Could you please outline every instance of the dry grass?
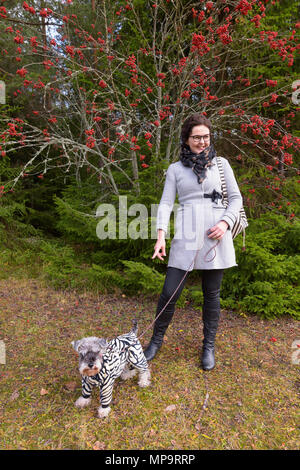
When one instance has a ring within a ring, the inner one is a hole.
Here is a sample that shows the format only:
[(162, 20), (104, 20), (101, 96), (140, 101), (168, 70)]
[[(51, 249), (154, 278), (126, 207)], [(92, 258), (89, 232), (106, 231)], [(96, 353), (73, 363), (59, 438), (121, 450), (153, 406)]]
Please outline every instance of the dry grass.
[[(96, 391), (90, 409), (77, 410), (73, 404), (80, 393), (80, 378), (77, 372), (77, 359), (70, 344), (72, 340), (91, 334), (110, 338), (130, 330), (132, 317), (137, 313), (139, 320), (139, 331), (143, 332), (151, 320), (155, 309), (155, 302), (142, 299), (84, 293), (56, 291), (43, 285), (38, 281), (6, 279), (0, 281), (0, 316), (1, 326), (0, 339), (4, 339), (7, 351), (7, 364), (0, 367), (0, 449), (92, 449), (96, 447), (109, 450), (144, 449), (299, 449), (299, 428), (296, 423), (299, 401), (299, 367), (291, 362), (291, 343), (300, 337), (298, 322), (288, 317), (267, 321), (252, 317), (241, 317), (229, 312), (223, 312), (217, 342), (217, 366), (213, 371), (204, 373), (199, 367), (199, 347), (202, 340), (200, 313), (189, 306), (177, 310), (162, 350), (151, 364), (152, 384), (147, 390), (138, 388), (136, 379), (126, 382), (117, 381), (114, 391), (112, 413), (103, 422), (97, 418), (98, 396)], [(141, 342), (145, 346), (151, 335), (150, 329)], [(172, 412), (165, 409), (173, 404)]]

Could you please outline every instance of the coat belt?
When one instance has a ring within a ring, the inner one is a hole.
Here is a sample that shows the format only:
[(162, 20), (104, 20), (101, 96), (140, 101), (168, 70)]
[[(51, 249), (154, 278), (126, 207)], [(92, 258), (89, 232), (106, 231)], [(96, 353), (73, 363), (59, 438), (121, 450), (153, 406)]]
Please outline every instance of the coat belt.
[(218, 199), (222, 199), (222, 194), (221, 194), (217, 191), (214, 189), (211, 194), (206, 193), (204, 194), (204, 198), (211, 198), (212, 200), (212, 202), (216, 202), (217, 204), (218, 200)]

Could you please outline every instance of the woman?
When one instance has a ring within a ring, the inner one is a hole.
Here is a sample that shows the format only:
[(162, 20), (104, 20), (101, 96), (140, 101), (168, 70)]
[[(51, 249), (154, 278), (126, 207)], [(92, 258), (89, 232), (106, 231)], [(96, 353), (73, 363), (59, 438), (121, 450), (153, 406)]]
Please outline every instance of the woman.
[(157, 215), (157, 225), (158, 237), (152, 259), (158, 257), (161, 261), (165, 255), (165, 235), (177, 192), (180, 206), (177, 212), (175, 236), (172, 241), (165, 283), (158, 304), (153, 334), (150, 343), (145, 351), (147, 361), (152, 360), (162, 345), (164, 335), (173, 316), (176, 302), (181, 294), (186, 279), (180, 284), (186, 272), (195, 269), (202, 270), (202, 286), (204, 298), (203, 311), (203, 331), (202, 366), (204, 370), (211, 370), (215, 366), (214, 347), (220, 314), (220, 290), (224, 270), (236, 265), (234, 246), (230, 231), (242, 206), (242, 198), (231, 167), (225, 158), (221, 158), (228, 194), (228, 208), (223, 207), (220, 175), (216, 161), (216, 153), (211, 141), (211, 121), (201, 114), (193, 114), (183, 124), (181, 134), (181, 150), (180, 161), (170, 165), (167, 171), (165, 184)]

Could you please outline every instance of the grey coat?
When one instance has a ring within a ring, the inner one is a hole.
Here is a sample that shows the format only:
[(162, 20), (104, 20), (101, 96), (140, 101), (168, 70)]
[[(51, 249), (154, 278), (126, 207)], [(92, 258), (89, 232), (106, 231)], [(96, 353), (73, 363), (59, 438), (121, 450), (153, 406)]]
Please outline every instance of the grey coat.
[[(163, 193), (158, 207), (156, 229), (163, 229), (166, 233), (177, 192), (179, 204), (178, 210), (174, 210), (175, 220), (175, 234), (171, 244), (168, 266), (174, 267), (185, 270), (200, 269), (225, 269), (236, 265), (235, 252), (230, 231), (242, 206), (242, 198), (230, 164), (225, 158), (221, 157), (227, 189), (229, 203), (227, 209), (222, 205), (222, 201), (213, 202), (211, 198), (204, 198), (205, 193), (210, 194), (214, 189), (221, 193), (221, 181), (215, 157), (212, 161), (213, 165), (207, 169), (207, 175), (202, 184), (197, 182), (197, 177), (190, 167), (186, 167), (179, 161), (170, 165), (167, 171)], [(217, 240), (208, 238), (207, 231), (221, 220), (227, 221), (229, 228), (214, 250)], [(191, 265), (198, 249), (199, 251), (195, 262)]]

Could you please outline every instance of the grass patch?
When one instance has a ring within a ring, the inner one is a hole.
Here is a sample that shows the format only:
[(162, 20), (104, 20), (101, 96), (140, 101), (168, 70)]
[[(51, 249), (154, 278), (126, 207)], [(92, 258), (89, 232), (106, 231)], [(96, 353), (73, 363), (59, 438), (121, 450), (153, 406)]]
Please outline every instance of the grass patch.
[[(217, 363), (215, 370), (205, 373), (199, 367), (199, 349), (202, 339), (201, 312), (190, 307), (178, 308), (161, 352), (151, 364), (152, 386), (146, 389), (139, 389), (136, 378), (125, 382), (118, 380), (114, 389), (112, 411), (102, 427), (97, 417), (98, 395), (95, 389), (90, 409), (77, 410), (73, 404), (80, 394), (80, 378), (77, 371), (77, 358), (69, 342), (82, 336), (95, 335), (110, 338), (129, 331), (135, 313), (139, 319), (139, 333), (143, 332), (152, 320), (156, 306), (155, 301), (112, 295), (106, 295), (53, 289), (41, 284), (39, 280), (11, 279), (0, 280), (0, 317), (1, 325), (0, 339), (5, 340), (7, 355), (6, 365), (0, 365), (0, 449), (93, 449), (97, 441), (102, 449), (126, 450), (141, 449), (294, 449), (298, 448), (297, 409), (297, 394), (299, 390), (299, 366), (291, 364), (292, 342), (299, 337), (298, 322), (290, 317), (264, 321), (256, 317), (240, 316), (223, 310), (217, 341), (216, 357)], [(150, 329), (141, 341), (145, 347), (151, 335)], [(75, 383), (75, 389), (70, 390), (69, 383)], [(172, 412), (166, 409), (174, 404)]]

